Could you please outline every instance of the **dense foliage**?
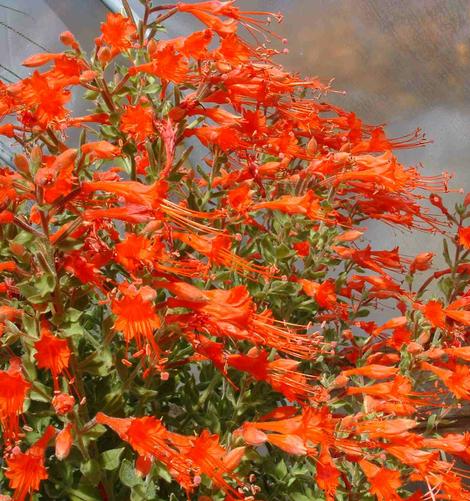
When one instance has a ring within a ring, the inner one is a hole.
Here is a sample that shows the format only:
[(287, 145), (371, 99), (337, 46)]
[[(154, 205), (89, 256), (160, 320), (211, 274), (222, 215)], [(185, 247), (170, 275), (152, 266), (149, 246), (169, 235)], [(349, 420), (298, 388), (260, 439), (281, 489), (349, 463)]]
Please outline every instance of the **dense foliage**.
[[(32, 55), (23, 64), (33, 69), (29, 78), (0, 87), (1, 133), (17, 145), (15, 163), (0, 169), (0, 423), (4, 468), (0, 473), (1, 499), (142, 500), (321, 500), (470, 499), (462, 481), (470, 458), (470, 434), (445, 433), (450, 414), (470, 398), (470, 322), (469, 197), (451, 214), (437, 192), (447, 190), (447, 176), (428, 178), (397, 160), (393, 150), (423, 146), (427, 142), (420, 131), (400, 138), (388, 139), (382, 126), (365, 125), (356, 115), (325, 102), (331, 89), (314, 78), (300, 78), (272, 61), (285, 50), (268, 25), (279, 15), (240, 11), (232, 0), (156, 5), (146, 0), (144, 18), (137, 21), (125, 3), (124, 14), (108, 14), (91, 55), (85, 54), (71, 32), (61, 34), (65, 52)], [(373, 220), (411, 232), (425, 245), (427, 232), (443, 234), (446, 269), (433, 269), (431, 252), (404, 258), (397, 249), (377, 250), (366, 244), (367, 223)], [(164, 36), (162, 24), (169, 17), (193, 15), (201, 24), (201, 31), (171, 40)], [(90, 115), (73, 117), (68, 106), (80, 99), (87, 99)]]

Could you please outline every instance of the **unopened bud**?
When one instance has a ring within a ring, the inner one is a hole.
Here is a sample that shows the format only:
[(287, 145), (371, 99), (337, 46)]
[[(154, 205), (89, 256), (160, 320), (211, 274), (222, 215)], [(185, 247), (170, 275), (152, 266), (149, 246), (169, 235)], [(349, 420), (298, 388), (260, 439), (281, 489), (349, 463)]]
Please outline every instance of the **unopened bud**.
[(70, 47), (75, 50), (79, 50), (79, 45), (73, 34), (69, 31), (64, 31), (66, 32), (61, 33), (60, 38), (61, 42), (65, 45)]

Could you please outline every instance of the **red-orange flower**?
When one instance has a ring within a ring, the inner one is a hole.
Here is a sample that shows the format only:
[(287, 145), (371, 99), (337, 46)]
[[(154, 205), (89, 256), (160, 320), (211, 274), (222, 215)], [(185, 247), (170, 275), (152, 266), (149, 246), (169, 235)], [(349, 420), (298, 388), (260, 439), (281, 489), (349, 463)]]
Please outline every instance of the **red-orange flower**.
[(121, 297), (112, 299), (112, 310), (116, 317), (114, 329), (122, 333), (127, 344), (131, 341), (135, 339), (139, 350), (146, 347), (148, 345), (154, 354), (158, 354), (160, 350), (157, 345), (154, 336), (154, 331), (160, 327), (161, 323), (153, 302), (156, 296), (155, 291), (148, 287), (143, 287), (139, 289), (132, 285), (123, 284), (120, 288)]
[(456, 364), (448, 368), (438, 367), (427, 362), (422, 362), (421, 367), (426, 370), (430, 371), (436, 375), (449, 389), (457, 398), (462, 399), (470, 400), (470, 367), (466, 365)]
[(260, 350), (253, 348), (245, 355), (239, 354), (226, 356), (226, 364), (239, 370), (249, 372), (255, 379), (269, 383), (275, 390), (285, 395), (286, 398), (292, 401), (298, 400), (302, 401), (314, 396), (318, 392), (316, 387), (309, 385), (310, 378), (297, 370), (300, 363), (296, 361), (286, 358), (278, 358), (272, 361), (268, 361), (268, 353), (264, 350)]
[[(113, 418), (100, 413), (96, 417), (97, 422), (111, 427), (118, 433), (123, 440), (127, 441), (142, 458), (154, 458), (166, 465), (172, 475), (188, 492), (198, 485), (197, 478), (198, 473), (205, 473), (223, 488), (231, 490), (230, 486), (222, 479), (222, 474), (232, 469), (238, 464), (243, 448), (236, 449), (229, 454), (225, 454), (225, 450), (218, 445), (217, 437), (204, 432), (198, 437), (185, 436), (170, 432), (154, 416), (147, 416), (140, 418)], [(221, 463), (217, 464), (219, 459), (223, 459)]]
[(129, 18), (123, 16), (119, 13), (109, 13), (106, 19), (106, 22), (101, 24), (102, 38), (107, 44), (112, 47), (114, 53), (116, 54), (132, 47), (132, 40), (136, 33), (136, 28)]
[(150, 107), (146, 107), (140, 104), (134, 106), (130, 105), (126, 106), (120, 120), (120, 128), (124, 133), (128, 134), (137, 142), (141, 142), (155, 134), (154, 123), (154, 118), (152, 110)]
[(161, 246), (144, 236), (140, 236), (133, 233), (128, 233), (123, 241), (116, 245), (116, 259), (121, 264), (131, 273), (132, 273), (144, 265), (151, 265), (153, 260), (155, 259), (161, 250)]
[(69, 455), (73, 442), (72, 424), (68, 422), (64, 427), (57, 435), (56, 439), (55, 448), (55, 454), (58, 460), (63, 460)]
[(15, 441), (19, 435), (19, 415), (22, 413), (25, 399), (31, 386), (23, 377), (20, 364), (17, 359), (12, 359), (8, 371), (0, 371), (0, 421), (4, 438), (6, 443)]
[(41, 481), (48, 478), (47, 470), (44, 464), (44, 454), (49, 442), (57, 431), (50, 425), (45, 431), (42, 437), (32, 446), (26, 452), (14, 451), (11, 456), (6, 459), (6, 466), (5, 477), (9, 479), (9, 487), (15, 491), (13, 498), (16, 501), (24, 501), (27, 495), (39, 490)]
[(351, 369), (341, 371), (343, 375), (348, 377), (351, 376), (365, 376), (371, 378), (377, 379), (381, 379), (391, 377), (398, 373), (398, 368), (391, 367), (375, 364), (371, 364)]
[(252, 206), (252, 210), (257, 210), (265, 208), (273, 210), (277, 210), (289, 214), (302, 214), (312, 219), (321, 219), (325, 218), (321, 214), (321, 210), (318, 198), (315, 196), (314, 192), (310, 190), (304, 195), (299, 197), (287, 195), (283, 195), (279, 199), (256, 204)]
[(53, 397), (52, 402), (55, 412), (59, 415), (65, 415), (72, 411), (75, 404), (75, 400), (73, 396), (65, 393), (58, 393)]
[(68, 116), (69, 112), (64, 106), (71, 98), (70, 91), (66, 90), (55, 82), (45, 74), (41, 74), (36, 71), (32, 76), (21, 81), (11, 88), (11, 91), (15, 96), (27, 109), (24, 119), (37, 123), (42, 128), (46, 128), (49, 124), (54, 124), (63, 120)]
[(434, 254), (430, 252), (424, 252), (417, 255), (413, 261), (410, 266), (410, 272), (413, 273), (416, 271), (424, 271), (430, 268)]
[(398, 501), (404, 499), (398, 494), (397, 490), (401, 487), (402, 483), (400, 479), (400, 472), (383, 467), (379, 467), (372, 463), (364, 459), (359, 462), (359, 463), (367, 478), (371, 486), (370, 489), (371, 494), (377, 496), (378, 501)]
[(153, 54), (154, 59), (150, 63), (146, 63), (133, 67), (129, 70), (129, 74), (134, 75), (140, 72), (146, 72), (160, 77), (162, 80), (177, 83), (182, 83), (188, 78), (189, 68), (188, 61), (184, 55), (178, 54), (173, 45), (165, 45), (159, 47), (157, 51)]
[(51, 371), (56, 389), (58, 388), (58, 376), (67, 369), (68, 369), (71, 352), (68, 343), (66, 339), (61, 339), (53, 335), (47, 328), (43, 328), (41, 337), (34, 345), (37, 351), (34, 356), (37, 362), (38, 368), (47, 369)]
[(332, 458), (327, 446), (323, 446), (316, 465), (316, 480), (319, 486), (325, 493), (326, 497), (326, 501), (334, 501), (334, 497), (336, 493), (336, 490), (339, 484), (339, 478), (341, 477), (341, 473), (336, 466)]
[(82, 146), (82, 153), (85, 155), (90, 155), (90, 161), (93, 161), (97, 159), (110, 159), (121, 155), (121, 151), (120, 148), (108, 142), (103, 140), (104, 141), (99, 141), (87, 143)]
[(459, 243), (463, 246), (468, 249), (470, 249), (470, 227), (461, 227), (458, 232), (459, 239)]

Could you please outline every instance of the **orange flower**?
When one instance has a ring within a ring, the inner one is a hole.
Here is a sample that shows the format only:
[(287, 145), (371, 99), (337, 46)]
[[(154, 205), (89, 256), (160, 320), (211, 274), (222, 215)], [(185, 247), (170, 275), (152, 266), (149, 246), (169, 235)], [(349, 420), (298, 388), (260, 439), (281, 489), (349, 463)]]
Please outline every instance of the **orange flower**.
[(116, 54), (132, 47), (132, 40), (136, 34), (136, 28), (129, 18), (125, 17), (118, 13), (109, 13), (106, 18), (106, 22), (101, 24), (102, 38), (113, 49), (113, 53)]
[[(268, 12), (248, 11), (245, 12), (233, 6), (235, 0), (224, 1), (212, 0), (192, 4), (181, 2), (176, 4), (176, 8), (180, 11), (190, 13), (207, 26), (219, 34), (219, 36), (224, 37), (235, 32), (237, 28), (237, 21), (241, 21), (252, 33), (255, 31), (264, 31), (272, 35), (277, 36), (264, 26), (269, 23), (269, 20), (258, 19), (254, 16), (265, 16), (268, 18), (273, 17), (280, 21), (281, 19), (280, 15)], [(225, 16), (230, 19), (222, 21), (218, 16)]]
[(401, 317), (396, 317), (391, 319), (386, 322), (381, 326), (376, 328), (372, 333), (373, 336), (377, 336), (385, 330), (392, 329), (394, 329), (406, 326), (407, 322), (407, 318), (404, 316), (399, 316)]
[(213, 34), (211, 30), (207, 29), (202, 31), (192, 33), (192, 34), (187, 37), (183, 37), (180, 39), (176, 39), (179, 41), (175, 45), (178, 50), (188, 58), (192, 57), (196, 60), (200, 60), (207, 55), (207, 48), (212, 38)]
[(379, 467), (368, 461), (362, 459), (359, 464), (371, 486), (370, 489), (371, 494), (377, 496), (377, 501), (399, 501), (403, 499), (396, 491), (401, 487), (402, 483), (400, 479), (400, 472), (383, 467)]
[(32, 76), (23, 80), (11, 87), (11, 91), (14, 95), (31, 114), (32, 122), (36, 121), (41, 128), (45, 128), (54, 123), (59, 122), (67, 118), (69, 111), (63, 107), (71, 98), (70, 91), (66, 90), (44, 74), (41, 74), (35, 71)]
[(322, 219), (321, 210), (318, 199), (312, 190), (308, 190), (305, 195), (299, 197), (287, 195), (283, 195), (279, 199), (271, 201), (258, 203), (252, 206), (251, 210), (257, 210), (265, 208), (273, 210), (278, 210), (287, 214), (302, 214), (312, 219)]
[(397, 419), (384, 420), (378, 419), (373, 419), (357, 423), (355, 427), (357, 433), (367, 433), (370, 438), (380, 438), (385, 437), (390, 438), (390, 436), (403, 434), (417, 425), (417, 421), (410, 419), (399, 418)]
[(174, 46), (170, 45), (165, 45), (164, 47), (160, 46), (156, 52), (151, 56), (154, 58), (151, 62), (143, 64), (130, 68), (129, 73), (130, 75), (134, 75), (140, 72), (146, 72), (157, 76), (163, 80), (176, 83), (181, 83), (186, 81), (188, 77), (189, 69), (188, 61), (184, 55), (176, 53)]
[(445, 315), (460, 323), (466, 326), (470, 326), (470, 311), (466, 310), (459, 310), (451, 308), (444, 309)]
[(467, 462), (470, 460), (470, 433), (466, 432), (462, 434), (447, 434), (441, 437), (435, 438), (424, 438), (423, 443), (424, 447), (431, 448), (444, 451), (450, 454), (460, 456)]
[(325, 493), (326, 497), (326, 501), (334, 501), (337, 488), (339, 484), (339, 478), (341, 477), (341, 473), (336, 466), (327, 447), (322, 446), (316, 467), (316, 480), (319, 486)]
[(242, 64), (247, 62), (254, 51), (234, 33), (224, 37), (219, 48), (216, 52), (216, 57), (225, 62), (229, 63), (234, 66)]
[(352, 151), (354, 153), (387, 151), (394, 149), (404, 149), (422, 147), (427, 144), (430, 143), (420, 129), (416, 129), (415, 132), (405, 136), (390, 139), (386, 137), (385, 133), (382, 127), (377, 127), (371, 131), (370, 139), (362, 141), (355, 146)]
[(18, 359), (12, 359), (8, 371), (0, 371), (0, 421), (4, 437), (5, 443), (13, 442), (19, 437), (19, 416), (22, 412), (26, 396), (31, 386), (24, 378), (21, 372), (21, 367)]
[(424, 308), (424, 314), (426, 318), (430, 321), (433, 326), (443, 329), (447, 328), (445, 320), (445, 315), (444, 310), (441, 304), (437, 301), (429, 301)]
[[(216, 16), (215, 13), (219, 14), (223, 2), (201, 2), (196, 4), (178, 3), (177, 6), (178, 10), (192, 14), (208, 27), (213, 30), (222, 37), (233, 33), (237, 30), (237, 23), (235, 19), (231, 19), (223, 21)], [(227, 2), (230, 5), (234, 2)]]
[(38, 53), (30, 56), (22, 62), (23, 66), (31, 68), (38, 67), (42, 66), (63, 56), (63, 53)]
[(244, 259), (231, 252), (230, 247), (232, 243), (231, 239), (226, 235), (217, 235), (214, 237), (210, 237), (189, 233), (174, 232), (173, 237), (183, 242), (207, 257), (215, 263), (223, 265), (240, 273), (252, 273), (264, 276), (271, 276), (266, 267), (259, 266)]
[(97, 422), (111, 427), (123, 440), (127, 441), (142, 458), (153, 458), (161, 462), (167, 467), (169, 472), (182, 487), (189, 493), (200, 483), (200, 474), (205, 474), (219, 487), (232, 495), (234, 499), (240, 499), (238, 492), (228, 484), (222, 476), (237, 467), (245, 448), (238, 448), (228, 453), (219, 445), (218, 436), (210, 434), (204, 430), (199, 437), (181, 435), (168, 431), (159, 420), (152, 416), (145, 416), (141, 418), (116, 418), (107, 416), (99, 412), (96, 417)]
[(354, 395), (361, 394), (365, 395), (364, 400), (364, 405), (369, 412), (385, 412), (391, 415), (405, 416), (412, 415), (416, 410), (416, 406), (432, 406), (434, 403), (432, 399), (432, 394), (413, 392), (411, 381), (407, 378), (398, 374), (392, 381), (385, 382), (359, 387), (347, 387), (347, 395)]
[(119, 147), (113, 145), (107, 141), (103, 140), (84, 144), (81, 149), (84, 155), (90, 155), (90, 161), (93, 161), (97, 159), (110, 159), (121, 155), (121, 151)]
[(139, 350), (149, 346), (155, 355), (159, 354), (160, 350), (157, 345), (154, 338), (154, 331), (160, 327), (161, 323), (153, 303), (156, 295), (155, 291), (149, 287), (142, 287), (139, 289), (132, 285), (124, 284), (119, 287), (121, 295), (119, 299), (114, 298), (112, 301), (112, 311), (117, 317), (114, 325), (114, 329), (123, 333), (126, 344), (135, 339), (137, 346)]
[[(103, 191), (112, 193), (118, 196), (122, 196), (128, 203), (134, 206), (141, 206), (149, 208), (159, 208), (163, 197), (166, 193), (167, 187), (167, 183), (158, 181), (150, 185), (146, 185), (142, 183), (134, 181), (97, 181), (93, 182), (86, 182), (82, 184), (82, 191), (86, 194), (96, 191)], [(111, 211), (114, 209), (106, 209)]]
[(53, 397), (52, 402), (55, 412), (59, 415), (66, 415), (72, 411), (75, 404), (75, 400), (73, 396), (65, 393), (58, 393)]
[(41, 481), (48, 478), (47, 470), (44, 464), (44, 454), (49, 442), (57, 431), (50, 425), (45, 431), (42, 437), (26, 452), (14, 451), (11, 456), (6, 459), (6, 466), (5, 477), (9, 479), (9, 487), (15, 491), (13, 498), (16, 501), (24, 501), (27, 495), (39, 490)]
[(340, 242), (350, 242), (355, 240), (363, 235), (363, 232), (356, 230), (349, 230), (341, 234), (336, 237), (336, 240)]
[(337, 297), (335, 291), (335, 283), (331, 280), (327, 280), (320, 284), (306, 279), (299, 279), (298, 281), (301, 285), (304, 293), (311, 297), (315, 299), (319, 306), (323, 308), (330, 309), (334, 308), (337, 304)]
[(143, 265), (150, 265), (160, 252), (161, 248), (157, 242), (153, 242), (149, 239), (143, 236), (139, 236), (133, 233), (128, 233), (123, 241), (116, 245), (116, 258), (119, 263), (131, 273), (133, 273)]
[[(117, 418), (108, 416), (100, 412), (96, 416), (96, 421), (100, 424), (104, 424), (112, 428), (123, 440), (127, 441), (138, 454), (143, 457), (160, 456), (165, 457), (165, 450), (170, 454), (175, 455), (175, 451), (171, 452), (170, 446), (168, 444), (168, 440), (171, 435), (159, 420), (152, 416), (146, 416), (139, 418)], [(191, 444), (191, 437), (188, 437), (187, 445)]]
[(128, 134), (137, 142), (141, 142), (155, 134), (153, 113), (151, 108), (142, 106), (141, 104), (133, 106), (129, 105), (124, 108), (124, 112), (121, 116), (120, 124), (120, 128), (124, 133)]
[(468, 249), (470, 249), (470, 227), (461, 227), (458, 232), (459, 240), (460, 244)]
[(461, 346), (463, 347), (459, 347), (447, 348), (444, 350), (448, 355), (459, 358), (468, 362), (470, 362), (470, 346)]
[(455, 364), (448, 369), (446, 369), (432, 365), (427, 362), (422, 362), (421, 367), (425, 370), (433, 372), (448, 388), (458, 399), (463, 399), (470, 400), (470, 367), (466, 365)]
[(264, 350), (259, 350), (253, 347), (246, 355), (239, 354), (227, 356), (226, 363), (230, 366), (242, 371), (246, 371), (259, 381), (265, 381), (291, 401), (298, 400), (304, 400), (317, 394), (316, 388), (308, 384), (309, 377), (297, 371), (297, 369), (300, 363), (291, 359), (279, 358), (273, 361), (268, 361), (268, 353)]
[(140, 223), (149, 222), (152, 218), (151, 212), (147, 207), (139, 205), (128, 205), (123, 207), (116, 207), (101, 209), (86, 209), (82, 214), (82, 218), (86, 221), (94, 221), (102, 219), (115, 219), (132, 223)]
[(293, 247), (298, 255), (302, 257), (306, 257), (309, 255), (310, 251), (310, 243), (308, 241), (295, 243), (294, 242)]
[(188, 450), (181, 449), (184, 453), (184, 457), (191, 461), (193, 470), (198, 474), (205, 474), (216, 485), (234, 499), (242, 499), (238, 491), (227, 483), (224, 477), (237, 467), (243, 455), (244, 449), (243, 447), (235, 449), (227, 454), (226, 450), (219, 444), (219, 439), (218, 435), (210, 434), (207, 430), (203, 430), (200, 436), (196, 437), (190, 449)]
[(73, 34), (69, 31), (65, 31), (60, 34), (60, 39), (63, 44), (70, 47), (74, 50), (78, 50), (81, 48), (80, 47)]
[(434, 254), (430, 252), (424, 252), (417, 255), (413, 261), (410, 266), (410, 272), (413, 273), (416, 271), (424, 271), (430, 268)]
[(375, 379), (381, 379), (391, 377), (398, 373), (398, 368), (390, 367), (376, 364), (368, 365), (352, 369), (342, 371), (341, 374), (348, 377), (355, 375), (364, 376)]
[(5, 271), (15, 271), (16, 269), (16, 265), (15, 261), (3, 261), (3, 263), (0, 263), (0, 273), (2, 273)]
[[(255, 313), (255, 306), (245, 286), (238, 286), (228, 290), (215, 289), (211, 290), (202, 290), (190, 284), (182, 282), (160, 282), (153, 285), (166, 288), (176, 295), (176, 298), (170, 298), (167, 302), (169, 306), (174, 306), (190, 308), (195, 312), (193, 320), (196, 325), (201, 324), (205, 330), (216, 336), (236, 337), (242, 340), (249, 340), (252, 344), (269, 346), (295, 357), (308, 359), (318, 352), (318, 336), (308, 337), (297, 332), (305, 327), (299, 326), (286, 327), (282, 322), (276, 321), (268, 309), (259, 314)], [(186, 315), (183, 319), (182, 327), (187, 329), (188, 319)]]
[(36, 173), (34, 179), (36, 186), (41, 186), (44, 191), (44, 200), (48, 203), (52, 203), (60, 197), (69, 194), (72, 188), (74, 180), (73, 172), (74, 170), (74, 162), (77, 155), (77, 150), (73, 149), (68, 149), (56, 157), (43, 157), (45, 165), (39, 168)]
[(41, 337), (34, 345), (37, 352), (33, 357), (36, 359), (38, 368), (47, 369), (51, 371), (55, 388), (58, 389), (58, 377), (60, 374), (68, 369), (71, 352), (67, 340), (58, 338), (51, 333), (47, 328), (43, 328)]
[(58, 434), (56, 438), (55, 449), (55, 454), (58, 460), (62, 460), (66, 458), (69, 454), (73, 443), (72, 424), (68, 423)]
[(12, 124), (7, 123), (0, 126), (0, 135), (3, 135), (7, 137), (12, 138), (15, 136), (15, 126)]

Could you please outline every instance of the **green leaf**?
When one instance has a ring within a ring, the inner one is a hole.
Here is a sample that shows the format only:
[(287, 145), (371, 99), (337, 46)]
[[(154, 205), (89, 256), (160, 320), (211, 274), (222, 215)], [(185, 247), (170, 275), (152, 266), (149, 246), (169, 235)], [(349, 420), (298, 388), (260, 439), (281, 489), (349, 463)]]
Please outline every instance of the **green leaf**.
[(91, 355), (84, 360), (79, 364), (79, 368), (83, 371), (93, 375), (104, 376), (108, 375), (110, 370), (113, 365), (113, 359), (111, 351), (108, 349), (103, 349), (102, 351), (96, 352)]
[(78, 336), (82, 336), (83, 334), (83, 329), (79, 323), (75, 322), (64, 326), (60, 329), (62, 334), (66, 337)]
[(102, 407), (103, 411), (109, 414), (114, 415), (122, 413), (122, 410), (124, 406), (124, 400), (123, 395), (121, 391), (116, 391), (107, 394), (103, 400)]
[(112, 471), (118, 468), (120, 463), (120, 458), (125, 448), (121, 447), (122, 448), (111, 449), (102, 453), (100, 460), (102, 467), (106, 470)]
[(447, 240), (443, 240), (443, 255), (446, 262), (448, 266), (452, 268), (453, 265), (450, 256)]
[(99, 462), (95, 459), (91, 459), (80, 465), (80, 470), (89, 483), (93, 486), (97, 485), (101, 478), (101, 470)]
[(54, 277), (48, 273), (44, 273), (36, 280), (34, 284), (37, 289), (42, 296), (45, 297), (50, 293), (54, 291), (56, 285), (56, 281)]
[(284, 259), (294, 254), (290, 248), (286, 245), (284, 244), (280, 244), (276, 249), (276, 258), (279, 259)]
[(454, 282), (452, 278), (453, 277), (443, 277), (443, 278), (439, 280), (438, 285), (441, 290), (446, 296), (447, 297), (451, 294), (454, 288)]
[(36, 304), (43, 303), (55, 289), (56, 282), (54, 277), (48, 273), (44, 273), (38, 277), (36, 277), (32, 280), (18, 284), (21, 294), (27, 299), (29, 303)]
[(36, 380), (33, 385), (29, 395), (29, 398), (32, 400), (47, 403), (51, 401), (49, 396), (50, 390), (48, 387)]
[(25, 314), (23, 314), (22, 320), (22, 324), (24, 329), (27, 334), (33, 337), (36, 337), (38, 333), (37, 331), (35, 318), (31, 315)]
[(278, 463), (277, 463), (274, 470), (277, 478), (281, 479), (285, 477), (287, 474), (287, 467), (284, 461), (282, 460)]
[(147, 484), (142, 484), (135, 486), (132, 490), (131, 497), (131, 501), (146, 501), (154, 499), (156, 492), (155, 487), (153, 483), (149, 483)]
[(77, 309), (73, 308), (69, 308), (66, 312), (64, 317), (64, 321), (73, 323), (78, 321), (81, 316), (82, 316), (83, 312)]
[(141, 483), (141, 479), (139, 477), (136, 472), (133, 464), (128, 460), (124, 459), (121, 464), (119, 471), (119, 477), (122, 483), (126, 486), (131, 488)]
[(91, 440), (95, 440), (105, 433), (107, 429), (104, 425), (98, 424), (94, 426), (85, 433), (84, 432), (83, 437), (88, 439)]
[(68, 499), (71, 501), (102, 501), (102, 497), (97, 489), (92, 486), (83, 483), (76, 489), (70, 489), (67, 491), (69, 496)]

